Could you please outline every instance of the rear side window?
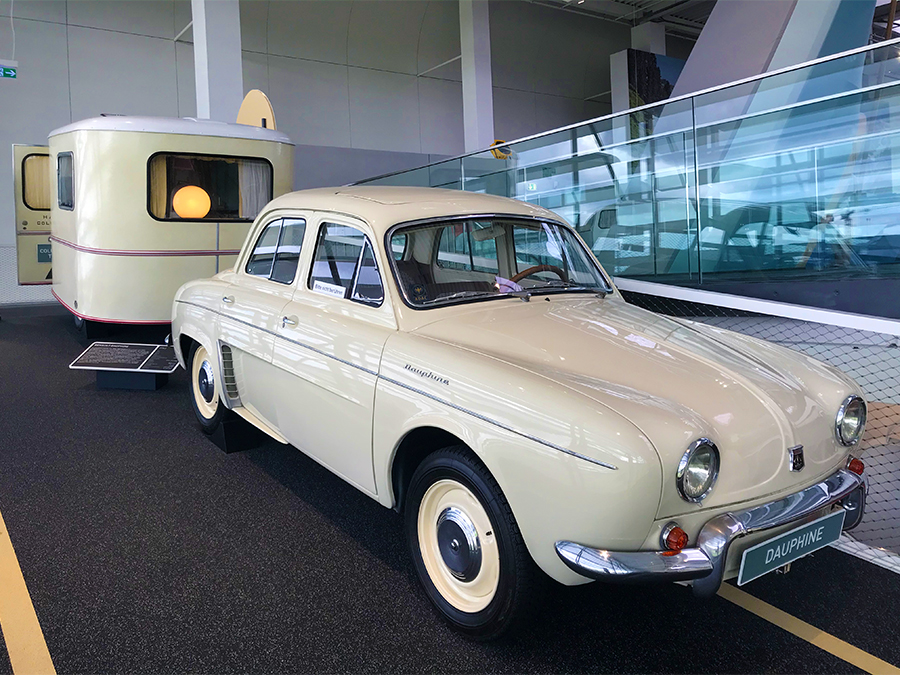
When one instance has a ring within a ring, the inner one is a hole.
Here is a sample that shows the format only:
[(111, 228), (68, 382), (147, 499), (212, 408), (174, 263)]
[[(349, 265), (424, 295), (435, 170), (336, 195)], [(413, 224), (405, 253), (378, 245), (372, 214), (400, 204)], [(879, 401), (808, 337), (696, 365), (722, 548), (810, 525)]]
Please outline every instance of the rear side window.
[(49, 155), (43, 154), (29, 154), (22, 161), (22, 197), (24, 205), (31, 211), (50, 211), (50, 180)]
[(305, 233), (306, 222), (302, 219), (293, 219), (287, 218), (283, 220), (278, 247), (276, 251), (272, 273), (270, 278), (274, 281), (285, 284), (293, 283), (298, 265), (302, 243)]
[(260, 235), (247, 263), (246, 272), (251, 275), (268, 278), (271, 274), (281, 228), (281, 218), (268, 224)]
[(58, 206), (63, 209), (70, 210), (74, 210), (73, 171), (73, 155), (70, 151), (64, 153), (60, 153), (57, 157), (58, 164), (57, 168)]
[(345, 298), (365, 304), (377, 306), (382, 303), (384, 296), (382, 280), (371, 244), (364, 234), (352, 227), (325, 222), (320, 228), (308, 287), (315, 292), (334, 297)]
[(273, 221), (266, 226), (258, 239), (245, 268), (248, 274), (268, 279), (283, 284), (292, 284), (295, 278), (306, 225), (306, 220), (299, 218), (286, 218)]

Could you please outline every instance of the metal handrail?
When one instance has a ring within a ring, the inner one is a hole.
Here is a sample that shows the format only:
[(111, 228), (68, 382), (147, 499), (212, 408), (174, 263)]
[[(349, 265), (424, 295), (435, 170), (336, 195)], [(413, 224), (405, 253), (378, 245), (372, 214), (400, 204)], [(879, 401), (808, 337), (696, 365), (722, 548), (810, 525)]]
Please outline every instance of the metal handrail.
[[(520, 138), (512, 141), (504, 142), (504, 146), (511, 146), (588, 125), (628, 116), (648, 109), (657, 108), (682, 101), (694, 99), (709, 94), (811, 67), (854, 55), (892, 46), (900, 46), (900, 38), (891, 39), (804, 62), (772, 71), (759, 74), (657, 102), (602, 116)], [(464, 159), (490, 151), (493, 146), (465, 153), (434, 162), (403, 170), (382, 174), (360, 181), (366, 183)]]

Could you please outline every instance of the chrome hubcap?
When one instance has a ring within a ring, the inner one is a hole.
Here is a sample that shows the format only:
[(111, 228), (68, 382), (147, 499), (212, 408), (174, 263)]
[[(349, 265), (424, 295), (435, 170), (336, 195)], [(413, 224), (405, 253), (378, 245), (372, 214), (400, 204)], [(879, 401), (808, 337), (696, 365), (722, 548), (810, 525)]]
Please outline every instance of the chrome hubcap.
[(438, 546), (444, 563), (454, 578), (464, 582), (471, 581), (477, 577), (482, 565), (481, 543), (475, 526), (469, 517), (461, 510), (455, 507), (447, 507), (441, 513), (436, 522)]
[(203, 361), (198, 372), (198, 389), (202, 397), (207, 403), (211, 403), (214, 397), (215, 389), (212, 369), (208, 361)]

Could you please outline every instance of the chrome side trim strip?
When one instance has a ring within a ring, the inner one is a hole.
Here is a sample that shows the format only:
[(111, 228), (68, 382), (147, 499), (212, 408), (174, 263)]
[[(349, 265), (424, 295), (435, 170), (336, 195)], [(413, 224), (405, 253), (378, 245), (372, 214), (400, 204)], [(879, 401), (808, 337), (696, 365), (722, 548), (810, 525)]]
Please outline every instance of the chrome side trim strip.
[(617, 470), (616, 466), (587, 456), (544, 440), (513, 428), (500, 422), (487, 417), (429, 393), (375, 372), (361, 365), (355, 364), (298, 341), (291, 340), (270, 330), (264, 329), (247, 322), (228, 316), (221, 312), (196, 303), (177, 299), (176, 302), (196, 307), (210, 312), (285, 340), (321, 355), (365, 372), (385, 381), (418, 394), (480, 420), (563, 453), (602, 467), (612, 470)]
[(419, 389), (380, 374), (379, 378), (385, 381), (418, 394), (456, 410), (509, 432), (533, 441), (550, 448), (596, 465), (612, 470), (617, 470), (616, 466), (587, 456), (526, 433), (513, 428), (503, 423), (490, 418)]

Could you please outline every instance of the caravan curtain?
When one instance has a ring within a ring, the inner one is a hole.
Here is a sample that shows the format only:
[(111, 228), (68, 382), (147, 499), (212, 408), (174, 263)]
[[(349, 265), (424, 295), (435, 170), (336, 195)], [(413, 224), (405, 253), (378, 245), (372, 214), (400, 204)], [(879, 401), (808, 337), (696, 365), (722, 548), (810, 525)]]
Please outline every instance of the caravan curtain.
[(269, 164), (263, 161), (253, 160), (241, 160), (239, 164), (240, 204), (240, 218), (254, 219), (270, 199), (272, 192), (271, 183), (272, 179), (271, 170)]
[(163, 219), (167, 217), (168, 196), (167, 183), (167, 157), (164, 155), (157, 155), (151, 160), (150, 167), (150, 207), (152, 215), (159, 219)]

